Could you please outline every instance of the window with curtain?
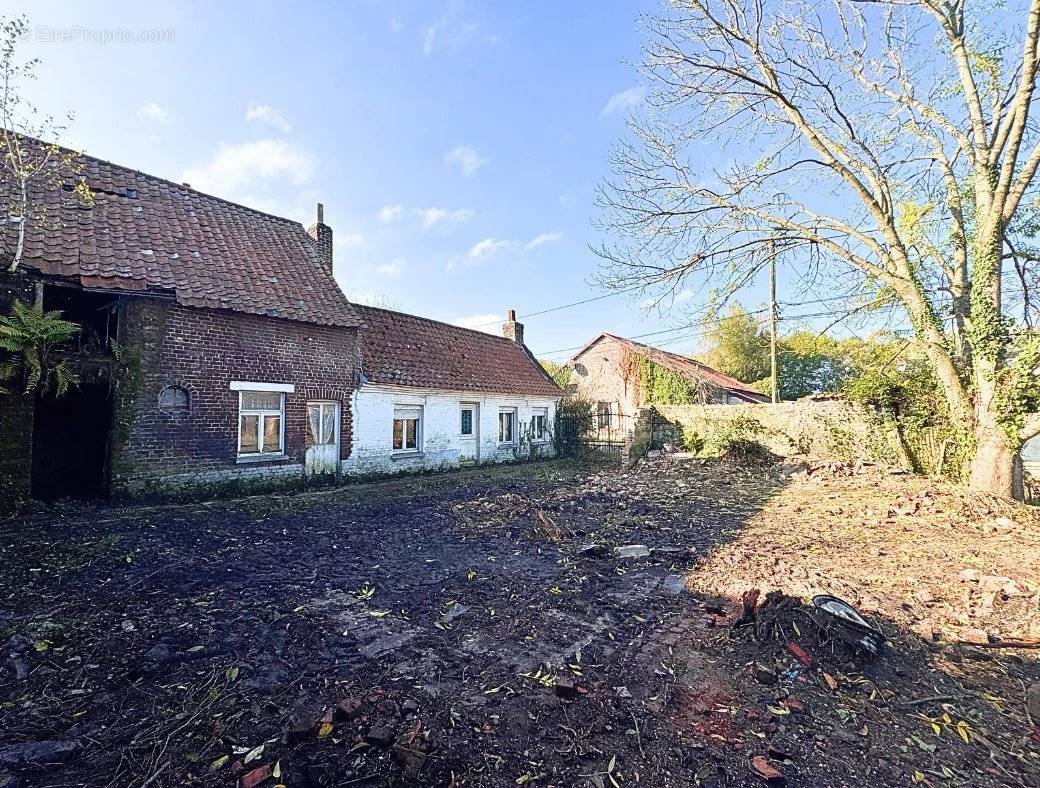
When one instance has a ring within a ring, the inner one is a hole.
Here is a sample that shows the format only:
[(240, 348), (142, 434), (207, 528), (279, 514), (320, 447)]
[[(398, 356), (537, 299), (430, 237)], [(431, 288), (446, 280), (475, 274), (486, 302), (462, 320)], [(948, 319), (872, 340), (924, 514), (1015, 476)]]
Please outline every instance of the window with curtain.
[(392, 443), (392, 450), (397, 451), (420, 451), (421, 441), (422, 407), (396, 406), (394, 412)]
[(505, 444), (511, 444), (515, 442), (516, 432), (515, 428), (516, 424), (516, 413), (515, 409), (502, 409), (499, 414), (499, 442)]
[(308, 418), (307, 422), (308, 438), (308, 445), (314, 446), (319, 445), (333, 445), (336, 441), (336, 403), (332, 402), (308, 403)]
[(548, 440), (548, 408), (534, 408), (532, 412), (532, 440), (539, 442), (544, 442)]
[(240, 391), (239, 426), (239, 456), (245, 456), (283, 453), (284, 448), (284, 392)]

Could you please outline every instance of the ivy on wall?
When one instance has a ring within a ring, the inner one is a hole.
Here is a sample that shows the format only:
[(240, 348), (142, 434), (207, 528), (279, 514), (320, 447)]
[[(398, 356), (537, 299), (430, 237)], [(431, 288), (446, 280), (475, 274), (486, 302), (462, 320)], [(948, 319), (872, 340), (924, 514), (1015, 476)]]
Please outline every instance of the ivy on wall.
[(703, 387), (694, 383), (644, 357), (639, 357), (638, 362), (638, 379), (644, 405), (679, 405), (703, 403), (706, 399)]
[(130, 438), (137, 415), (138, 405), (137, 400), (143, 384), (142, 360), (139, 353), (112, 341), (112, 348), (117, 364), (116, 373), (113, 380), (113, 408), (112, 445), (113, 471), (117, 477), (128, 471), (122, 452)]

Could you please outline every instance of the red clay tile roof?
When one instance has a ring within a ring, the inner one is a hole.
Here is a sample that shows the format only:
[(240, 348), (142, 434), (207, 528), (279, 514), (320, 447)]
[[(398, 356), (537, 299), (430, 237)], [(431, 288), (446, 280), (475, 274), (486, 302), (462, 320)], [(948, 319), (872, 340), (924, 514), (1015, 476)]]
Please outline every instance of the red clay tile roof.
[[(29, 225), (23, 265), (47, 275), (73, 279), (90, 288), (172, 294), (179, 303), (190, 306), (231, 310), (315, 323), (348, 327), (359, 325), (357, 315), (319, 258), (313, 241), (298, 222), (263, 213), (142, 172), (82, 155), (83, 175), (96, 196), (91, 207), (84, 206), (70, 189), (77, 179), (70, 174), (63, 183), (37, 184), (30, 202), (43, 208), (42, 218)], [(0, 236), (5, 262), (12, 258), (17, 224), (9, 221)], [(12, 204), (6, 193), (13, 183), (0, 184), (0, 207), (6, 217)]]
[(363, 321), (361, 335), (363, 376), (368, 383), (406, 386), (427, 389), (525, 395), (558, 398), (564, 395), (526, 347), (507, 339), (425, 318), (368, 306), (353, 305)]
[(603, 333), (578, 352), (568, 363), (571, 363), (604, 338), (609, 338), (627, 347), (632, 351), (673, 372), (684, 377), (692, 382), (706, 381), (737, 396), (756, 402), (768, 402), (769, 398), (746, 384), (693, 359), (608, 333)]

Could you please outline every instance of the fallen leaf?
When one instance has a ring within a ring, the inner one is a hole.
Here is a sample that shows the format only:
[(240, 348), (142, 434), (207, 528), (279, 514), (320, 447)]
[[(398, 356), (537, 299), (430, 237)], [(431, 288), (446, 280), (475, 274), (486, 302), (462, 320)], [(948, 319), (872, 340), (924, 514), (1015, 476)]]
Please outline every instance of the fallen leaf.
[(773, 766), (765, 756), (759, 755), (751, 758), (751, 767), (756, 773), (767, 781), (778, 780), (782, 778), (782, 774)]
[(966, 744), (970, 744), (971, 739), (969, 726), (967, 722), (962, 720), (957, 723), (956, 729), (959, 735)]
[(333, 730), (333, 724), (326, 722), (319, 726), (317, 734), (319, 738), (323, 738), (328, 736)]

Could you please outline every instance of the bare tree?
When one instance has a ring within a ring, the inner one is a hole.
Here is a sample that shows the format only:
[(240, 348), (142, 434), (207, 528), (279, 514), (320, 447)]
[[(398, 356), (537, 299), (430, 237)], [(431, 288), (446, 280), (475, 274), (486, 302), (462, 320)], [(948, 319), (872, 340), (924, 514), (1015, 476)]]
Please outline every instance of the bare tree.
[(72, 119), (71, 112), (62, 122), (41, 112), (21, 94), (20, 86), (24, 81), (34, 79), (38, 59), (20, 60), (18, 46), (29, 30), (28, 20), (23, 15), (10, 19), (0, 17), (0, 182), (0, 197), (3, 201), (7, 221), (17, 223), (17, 233), (7, 266), (9, 272), (16, 271), (23, 257), (27, 232), (32, 224), (44, 222), (44, 206), (33, 200), (34, 187), (37, 183), (55, 186), (72, 177), (78, 198), (89, 204), (93, 195), (80, 175), (82, 168), (77, 154), (46, 141), (59, 137)]
[[(913, 339), (934, 365), (949, 411), (973, 457), (966, 474), (973, 487), (1010, 495), (1015, 489), (1015, 460), (1024, 440), (1040, 433), (1036, 369), (1040, 360), (1040, 336), (1028, 327), (1038, 257), (1025, 239), (1036, 219), (1034, 178), (1040, 162), (1040, 131), (1031, 115), (1037, 78), (1040, 0), (985, 4), (968, 0), (674, 0), (646, 21), (648, 39), (642, 69), (653, 89), (646, 114), (632, 119), (633, 139), (619, 144), (613, 159), (614, 175), (599, 190), (604, 224), (611, 237), (602, 248), (604, 281), (612, 287), (675, 287), (677, 280), (705, 277), (728, 295), (750, 281), (766, 262), (770, 239), (782, 239), (788, 263), (818, 269), (831, 276), (854, 272), (867, 302), (896, 304), (913, 328)], [(709, 150), (730, 163), (714, 172), (699, 164)]]

